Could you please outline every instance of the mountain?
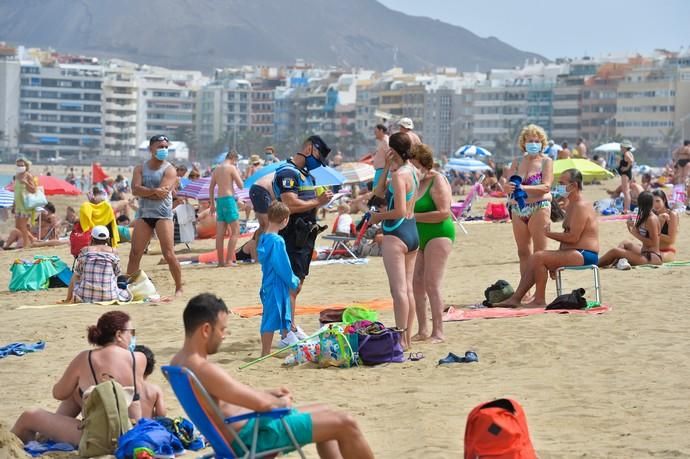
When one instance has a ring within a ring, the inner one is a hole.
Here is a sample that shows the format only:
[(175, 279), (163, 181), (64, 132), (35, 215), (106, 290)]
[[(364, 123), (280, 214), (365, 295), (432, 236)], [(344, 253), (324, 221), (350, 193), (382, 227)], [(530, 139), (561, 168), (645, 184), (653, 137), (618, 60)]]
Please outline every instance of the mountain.
[(398, 65), (410, 71), (450, 66), (469, 71), (520, 65), (528, 58), (541, 56), (518, 50), (495, 38), (482, 38), (463, 28), (427, 18), (411, 16), (391, 10), (374, 0), (0, 0), (0, 40), (28, 46), (49, 47), (65, 52), (126, 59), (134, 62), (178, 68), (205, 70), (241, 64), (293, 64), (297, 57), (316, 64), (362, 67), (383, 70)]

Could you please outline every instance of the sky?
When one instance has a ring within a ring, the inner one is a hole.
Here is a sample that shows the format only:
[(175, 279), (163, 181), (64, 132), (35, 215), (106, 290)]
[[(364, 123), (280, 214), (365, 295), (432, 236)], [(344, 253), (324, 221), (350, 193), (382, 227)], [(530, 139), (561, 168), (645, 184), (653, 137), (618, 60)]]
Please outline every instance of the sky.
[(429, 17), (466, 28), (481, 37), (494, 36), (516, 48), (540, 54), (549, 59), (560, 57), (604, 56), (608, 54), (648, 53), (659, 47), (677, 52), (682, 45), (686, 50), (690, 45), (690, 0), (471, 0), (377, 0), (390, 8), (412, 15)]

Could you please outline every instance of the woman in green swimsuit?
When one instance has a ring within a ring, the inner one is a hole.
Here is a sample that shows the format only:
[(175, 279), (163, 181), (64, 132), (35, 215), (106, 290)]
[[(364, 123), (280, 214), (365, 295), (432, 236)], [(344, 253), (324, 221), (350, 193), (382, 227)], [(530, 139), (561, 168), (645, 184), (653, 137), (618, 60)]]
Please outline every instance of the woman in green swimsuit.
[(30, 248), (33, 238), (28, 228), (34, 219), (35, 213), (33, 209), (26, 208), (24, 204), (26, 194), (36, 192), (37, 187), (36, 180), (29, 171), (31, 166), (31, 162), (23, 158), (19, 158), (16, 162), (16, 173), (14, 185), (14, 201), (15, 227), (21, 235), (23, 246), (25, 249)]
[[(452, 191), (449, 183), (445, 176), (433, 169), (434, 160), (431, 148), (426, 145), (416, 145), (411, 152), (411, 163), (419, 169), (422, 175), (419, 185), (418, 195), (414, 210), (419, 240), (419, 250), (417, 254), (413, 282), (413, 287), (418, 325), (418, 333), (411, 339), (416, 342), (429, 340), (433, 343), (440, 343), (444, 341), (442, 315), (444, 308), (441, 288), (447, 260), (452, 250), (452, 244), (455, 239), (455, 225), (451, 216)], [(430, 335), (428, 328), (426, 300), (427, 296), (431, 307), (432, 327)]]

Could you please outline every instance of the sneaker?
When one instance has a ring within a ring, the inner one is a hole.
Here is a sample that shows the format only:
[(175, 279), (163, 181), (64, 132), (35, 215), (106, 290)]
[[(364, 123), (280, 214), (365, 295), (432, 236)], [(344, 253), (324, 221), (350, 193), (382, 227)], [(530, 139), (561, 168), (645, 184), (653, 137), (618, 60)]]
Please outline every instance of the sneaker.
[(288, 347), (293, 345), (300, 341), (299, 340), (295, 334), (294, 332), (290, 331), (286, 336), (286, 337), (280, 340), (279, 343), (279, 347), (282, 348)]
[(309, 337), (308, 336), (301, 327), (297, 326), (295, 331), (294, 334), (299, 340), (303, 340)]
[(632, 269), (632, 267), (629, 262), (626, 258), (623, 258), (619, 259), (616, 265), (616, 269), (623, 270), (628, 270)]

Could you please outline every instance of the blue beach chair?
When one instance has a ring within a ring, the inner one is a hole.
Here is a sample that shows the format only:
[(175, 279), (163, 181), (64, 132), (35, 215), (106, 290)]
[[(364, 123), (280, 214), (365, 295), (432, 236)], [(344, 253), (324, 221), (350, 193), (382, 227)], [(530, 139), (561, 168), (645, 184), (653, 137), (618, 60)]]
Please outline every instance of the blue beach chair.
[[(162, 371), (170, 384), (177, 398), (192, 422), (213, 448), (214, 453), (203, 457), (209, 458), (214, 457), (218, 459), (243, 458), (251, 459), (256, 458), (272, 457), (280, 453), (295, 449), (303, 459), (306, 458), (284, 418), (291, 410), (286, 408), (277, 409), (267, 412), (254, 412), (228, 418), (224, 418), (217, 404), (210, 396), (193, 372), (185, 367), (163, 366)], [(230, 425), (238, 421), (265, 418), (281, 419), (292, 442), (292, 446), (256, 453), (259, 422), (254, 424), (252, 445), (246, 445), (239, 437), (238, 432)]]

